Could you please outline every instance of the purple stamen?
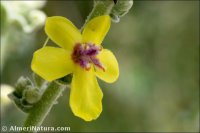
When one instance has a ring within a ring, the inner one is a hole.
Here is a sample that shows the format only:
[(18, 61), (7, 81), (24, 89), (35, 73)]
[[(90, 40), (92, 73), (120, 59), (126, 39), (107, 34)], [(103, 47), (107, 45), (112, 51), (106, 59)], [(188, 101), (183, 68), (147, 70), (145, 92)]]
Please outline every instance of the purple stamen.
[(103, 65), (97, 58), (93, 57), (91, 57), (91, 59), (94, 65), (99, 68), (103, 70), (104, 72), (105, 70), (105, 69)]
[(86, 49), (85, 54), (90, 56), (94, 56), (98, 54), (101, 48), (98, 46), (93, 45), (89, 44), (88, 45), (88, 49)]
[(96, 56), (98, 55), (101, 50), (101, 47), (99, 46), (97, 46), (93, 44), (81, 44), (79, 43), (75, 45), (74, 50), (72, 54), (72, 58), (74, 62), (78, 64), (83, 68), (87, 70), (89, 70), (91, 66), (91, 64), (92, 64), (97, 67), (103, 70), (104, 72), (105, 70), (103, 66), (99, 60)]

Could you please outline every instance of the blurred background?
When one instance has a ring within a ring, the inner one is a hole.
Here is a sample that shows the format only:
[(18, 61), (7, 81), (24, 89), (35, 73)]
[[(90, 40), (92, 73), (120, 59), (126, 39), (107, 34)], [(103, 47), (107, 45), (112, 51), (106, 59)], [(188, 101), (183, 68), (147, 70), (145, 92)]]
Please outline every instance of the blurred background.
[[(104, 93), (103, 104), (103, 112), (97, 120), (90, 122), (86, 122), (73, 115), (69, 105), (69, 92), (68, 88), (59, 99), (57, 103), (53, 108), (45, 120), (42, 126), (67, 126), (71, 127), (71, 131), (81, 132), (98, 131), (105, 131), (160, 132), (195, 132), (199, 131), (199, 1), (139, 1), (134, 1), (133, 7), (126, 16), (123, 17), (119, 23), (113, 23), (109, 32), (103, 43), (104, 48), (112, 50), (118, 59), (120, 70), (119, 80), (111, 85), (99, 80), (100, 85)], [(33, 52), (42, 46), (46, 38), (43, 27), (46, 16), (56, 16), (54, 15), (64, 16), (71, 20), (80, 29), (87, 16), (92, 9), (93, 5), (93, 1), (85, 1), (32, 1), (32, 3), (26, 3), (26, 1), (1, 1), (1, 100), (1, 124), (8, 126), (15, 125), (22, 126), (27, 114), (19, 110), (12, 101), (7, 98), (7, 94), (12, 91), (18, 78), (22, 75), (30, 77), (32, 72), (30, 66)]]

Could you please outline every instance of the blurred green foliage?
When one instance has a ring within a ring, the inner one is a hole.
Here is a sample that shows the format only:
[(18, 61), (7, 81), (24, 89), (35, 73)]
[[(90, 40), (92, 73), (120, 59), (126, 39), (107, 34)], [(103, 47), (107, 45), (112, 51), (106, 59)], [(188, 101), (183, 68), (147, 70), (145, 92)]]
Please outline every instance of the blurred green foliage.
[[(111, 29), (103, 43), (103, 47), (111, 49), (117, 57), (120, 68), (120, 76), (117, 82), (110, 84), (105, 83), (99, 80), (102, 89), (104, 93), (103, 106), (103, 112), (97, 120), (90, 122), (86, 122), (78, 118), (73, 115), (69, 106), (69, 94), (70, 90), (65, 91), (57, 104), (53, 108), (43, 124), (45, 126), (70, 126), (72, 131), (129, 131), (142, 132), (146, 131), (157, 132), (194, 132), (199, 130), (199, 5), (199, 1), (134, 1), (134, 6), (126, 16), (121, 19), (120, 23), (112, 24)], [(10, 55), (1, 74), (2, 79), (1, 83), (14, 85), (20, 75), (31, 76), (30, 64), (33, 52), (37, 49), (41, 47), (46, 38), (43, 28), (35, 36), (27, 35), (34, 38), (24, 42), (31, 47), (19, 52), (10, 52)], [(48, 1), (44, 9), (48, 16), (53, 16), (57, 15), (66, 17), (75, 23), (78, 28), (82, 26), (86, 18), (93, 6), (91, 1)], [(13, 103), (5, 107), (1, 119), (2, 125), (16, 125), (21, 126), (24, 120), (26, 115), (16, 108)]]

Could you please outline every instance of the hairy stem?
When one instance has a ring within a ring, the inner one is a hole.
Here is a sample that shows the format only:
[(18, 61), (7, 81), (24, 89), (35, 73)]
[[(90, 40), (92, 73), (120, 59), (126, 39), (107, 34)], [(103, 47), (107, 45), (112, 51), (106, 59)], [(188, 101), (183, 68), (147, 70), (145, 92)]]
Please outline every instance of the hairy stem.
[(40, 126), (45, 118), (48, 114), (50, 111), (52, 107), (55, 103), (56, 101), (60, 96), (66, 86), (64, 85), (57, 84), (56, 82), (51, 82), (48, 86), (39, 102), (35, 104), (33, 108), (30, 112), (24, 124), (24, 127), (35, 126)]
[(96, 0), (94, 4), (93, 10), (91, 12), (87, 18), (85, 22), (85, 23), (81, 29), (81, 32), (85, 26), (86, 23), (93, 18), (98, 16), (105, 15), (109, 15), (111, 12), (114, 5), (114, 1), (110, 0)]

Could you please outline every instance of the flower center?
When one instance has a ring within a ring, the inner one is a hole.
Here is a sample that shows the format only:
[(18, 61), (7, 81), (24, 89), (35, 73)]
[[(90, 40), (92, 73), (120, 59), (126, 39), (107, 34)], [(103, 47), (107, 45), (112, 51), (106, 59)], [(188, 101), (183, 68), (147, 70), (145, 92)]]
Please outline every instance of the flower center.
[(101, 63), (97, 57), (97, 56), (102, 49), (101, 46), (96, 46), (95, 44), (87, 43), (85, 44), (77, 43), (74, 48), (72, 55), (72, 59), (75, 63), (80, 65), (80, 66), (86, 70), (90, 70), (90, 69), (93, 64), (95, 68), (98, 68), (103, 70), (104, 72), (105, 70), (103, 64)]

